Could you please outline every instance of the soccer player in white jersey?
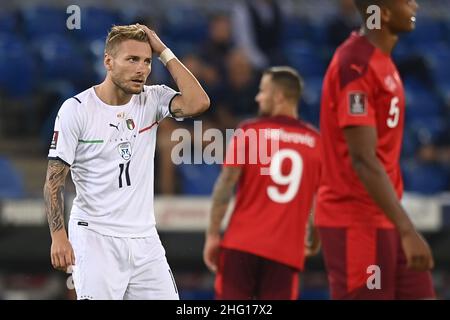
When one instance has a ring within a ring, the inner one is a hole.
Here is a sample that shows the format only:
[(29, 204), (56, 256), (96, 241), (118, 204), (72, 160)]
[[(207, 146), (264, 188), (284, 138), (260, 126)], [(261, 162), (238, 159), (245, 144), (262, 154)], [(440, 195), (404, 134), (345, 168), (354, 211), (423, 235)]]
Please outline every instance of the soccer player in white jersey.
[[(55, 122), (54, 134), (49, 153), (49, 161), (44, 189), (45, 205), (52, 239), (51, 250), (51, 261), (54, 269), (65, 270), (72, 265), (74, 283), (78, 299), (178, 299), (178, 292), (156, 229), (153, 208), (154, 158), (157, 124), (168, 116), (182, 118), (200, 114), (209, 108), (209, 98), (195, 77), (175, 56), (158, 37), (156, 33), (145, 26), (144, 25), (113, 26), (107, 37), (104, 58), (104, 63), (107, 73), (104, 81), (65, 101), (61, 107)], [(180, 92), (175, 91), (163, 85), (144, 86), (146, 80), (151, 71), (152, 54), (156, 54), (175, 80)], [(76, 194), (69, 220), (69, 237), (65, 229), (63, 195), (66, 177), (70, 169), (76, 189)]]

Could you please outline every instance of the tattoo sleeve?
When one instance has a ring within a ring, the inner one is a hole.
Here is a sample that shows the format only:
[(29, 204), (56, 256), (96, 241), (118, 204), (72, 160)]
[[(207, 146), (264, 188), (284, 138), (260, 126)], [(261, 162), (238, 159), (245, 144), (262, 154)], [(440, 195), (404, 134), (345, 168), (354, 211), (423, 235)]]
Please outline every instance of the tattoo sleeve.
[(60, 230), (64, 227), (64, 196), (65, 180), (70, 168), (60, 160), (49, 160), (47, 171), (46, 180), (44, 187), (44, 191), (45, 209), (51, 233)]
[(182, 118), (186, 116), (182, 109), (180, 108), (174, 108), (172, 111), (173, 116), (177, 117), (178, 118)]
[(208, 232), (212, 233), (216, 233), (220, 232), (220, 227), (224, 216), (228, 208), (229, 203), (232, 197), (234, 192), (234, 188), (239, 179), (241, 172), (241, 167), (224, 167), (214, 187), (212, 198), (212, 205), (209, 228), (208, 227)]

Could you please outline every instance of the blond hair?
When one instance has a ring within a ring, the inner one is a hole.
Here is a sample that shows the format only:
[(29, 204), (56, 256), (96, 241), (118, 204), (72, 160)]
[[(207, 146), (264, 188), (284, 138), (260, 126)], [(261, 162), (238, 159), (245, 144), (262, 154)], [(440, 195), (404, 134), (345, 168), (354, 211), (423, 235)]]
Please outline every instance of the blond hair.
[(117, 47), (119, 44), (126, 40), (134, 40), (144, 42), (148, 42), (148, 38), (144, 30), (137, 25), (133, 24), (134, 25), (125, 25), (113, 26), (107, 36), (105, 46), (105, 52), (111, 55), (115, 55)]

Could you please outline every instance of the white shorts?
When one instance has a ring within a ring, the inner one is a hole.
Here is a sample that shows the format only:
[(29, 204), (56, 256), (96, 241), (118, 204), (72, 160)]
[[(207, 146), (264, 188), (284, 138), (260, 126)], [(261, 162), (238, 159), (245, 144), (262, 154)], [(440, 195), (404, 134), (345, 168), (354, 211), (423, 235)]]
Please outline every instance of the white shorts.
[(134, 299), (179, 300), (178, 292), (173, 275), (165, 257), (165, 251), (156, 232), (153, 236), (142, 238), (121, 238), (102, 235), (80, 224), (75, 220), (69, 220), (69, 239), (75, 252), (75, 263), (72, 275), (78, 299), (86, 299), (117, 300), (124, 299), (129, 300)]

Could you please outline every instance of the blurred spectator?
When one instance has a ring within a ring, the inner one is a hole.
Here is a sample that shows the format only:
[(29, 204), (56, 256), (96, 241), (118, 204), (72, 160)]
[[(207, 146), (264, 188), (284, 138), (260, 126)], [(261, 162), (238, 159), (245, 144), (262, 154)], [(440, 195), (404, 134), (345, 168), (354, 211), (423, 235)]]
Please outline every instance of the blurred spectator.
[(225, 70), (225, 61), (226, 57), (232, 48), (233, 46), (231, 22), (229, 17), (224, 14), (217, 14), (212, 16), (209, 22), (208, 38), (204, 44), (201, 53), (204, 60), (218, 69), (222, 74)]
[(330, 46), (336, 47), (340, 45), (349, 35), (353, 30), (358, 29), (361, 23), (361, 19), (355, 6), (353, 0), (339, 0), (337, 6), (338, 4), (338, 12), (336, 16), (330, 21), (327, 27), (328, 41)]
[(236, 49), (231, 52), (226, 61), (227, 72), (226, 77), (226, 86), (222, 97), (219, 102), (227, 106), (223, 108), (224, 113), (228, 112), (230, 116), (226, 117), (223, 115), (222, 119), (227, 122), (227, 128), (234, 128), (239, 121), (254, 114), (257, 109), (257, 105), (254, 99), (254, 94), (251, 94), (257, 91), (257, 83), (255, 79), (256, 75), (249, 60), (244, 52), (240, 49)]
[(250, 60), (253, 67), (260, 70), (270, 65), (276, 65), (283, 64), (285, 60), (282, 53), (281, 46), (282, 21), (284, 15), (278, 1), (274, 0), (247, 0), (244, 2), (238, 2), (233, 9), (232, 16), (233, 33), (237, 46), (243, 49)]

